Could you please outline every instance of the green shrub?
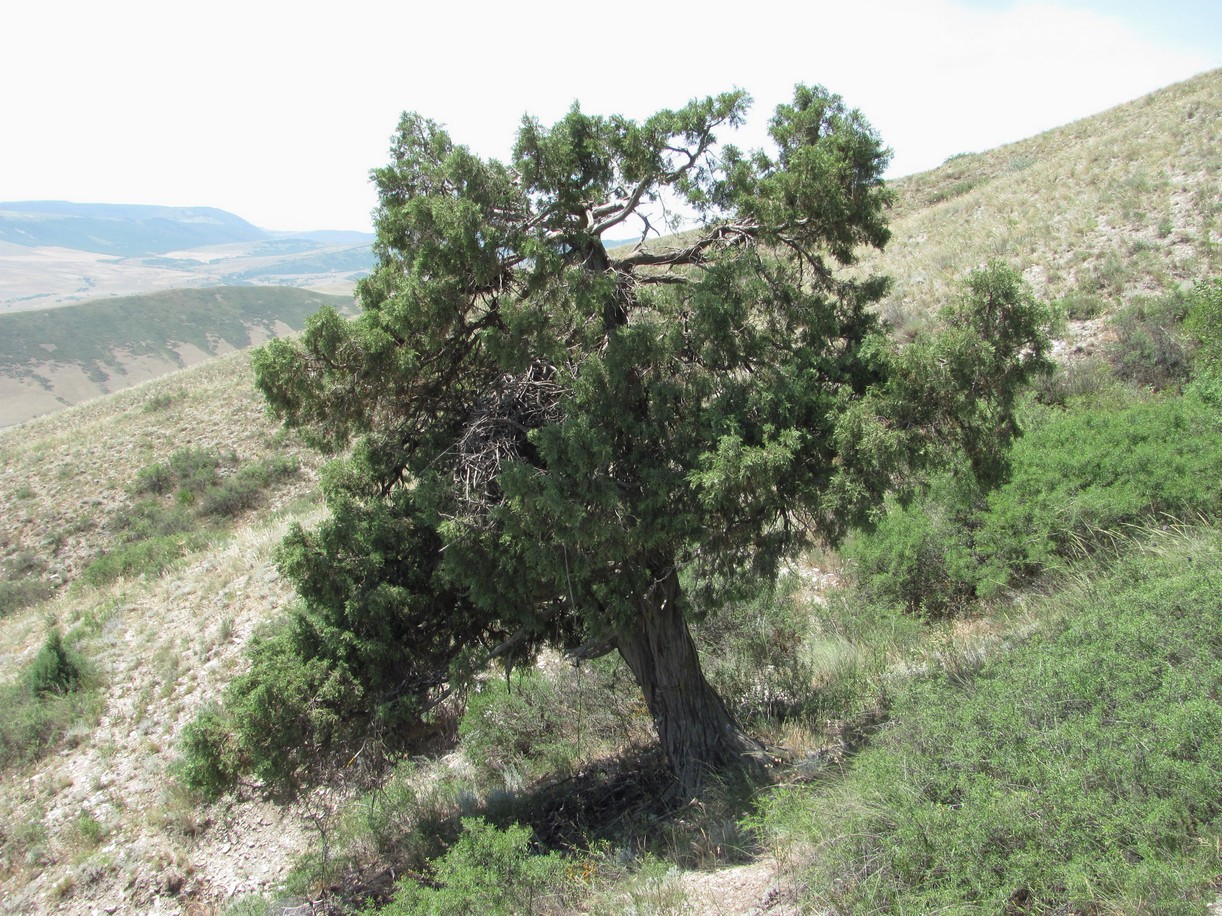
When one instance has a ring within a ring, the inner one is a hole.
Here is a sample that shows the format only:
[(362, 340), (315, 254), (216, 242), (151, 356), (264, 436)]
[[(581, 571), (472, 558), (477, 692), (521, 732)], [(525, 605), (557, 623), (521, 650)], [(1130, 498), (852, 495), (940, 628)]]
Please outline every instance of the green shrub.
[(172, 490), (176, 479), (165, 464), (155, 463), (139, 470), (132, 486), (133, 491), (138, 494), (145, 494), (164, 495)]
[(0, 687), (0, 750), (0, 767), (6, 768), (38, 759), (56, 748), (74, 723), (98, 713), (97, 691), (90, 689), (91, 676), (84, 658), (64, 642), (58, 630), (52, 630), (40, 650), (14, 682)]
[(1087, 320), (1095, 318), (1102, 314), (1107, 304), (1105, 299), (1095, 292), (1088, 292), (1080, 290), (1075, 290), (1062, 298), (1050, 304), (1057, 310), (1071, 320)]
[(1196, 343), (1193, 364), (1192, 392), (1215, 408), (1222, 407), (1222, 278), (1216, 278), (1196, 287), (1191, 294), (1189, 312), (1184, 324)]
[(853, 538), (845, 545), (844, 556), (854, 567), (859, 582), (868, 598), (901, 606), (911, 613), (930, 618), (954, 614), (962, 609), (976, 597), (976, 559), (972, 542), (972, 527), (966, 518), (971, 509), (929, 497), (906, 507), (893, 505), (872, 533)]
[(1134, 392), (1131, 386), (1117, 379), (1108, 363), (1102, 359), (1084, 358), (1058, 365), (1053, 373), (1036, 381), (1032, 387), (1034, 399), (1041, 404), (1069, 409), (1087, 407), (1102, 409), (1112, 409), (1129, 404), (1144, 397), (1144, 393)]
[(168, 505), (156, 500), (146, 499), (138, 502), (117, 512), (115, 518), (115, 524), (125, 542), (133, 542), (160, 537), (167, 537), (188, 532), (196, 527), (195, 522), (187, 508), (177, 501)]
[(812, 698), (812, 688), (817, 675), (815, 663), (808, 650), (813, 636), (811, 610), (800, 597), (802, 582), (800, 573), (790, 572), (780, 579), (776, 587), (759, 587), (754, 596), (730, 603), (708, 619), (693, 625), (693, 636), (701, 653), (705, 673), (710, 682), (744, 723), (768, 719), (779, 720), (804, 713)]
[(222, 464), (231, 465), (236, 462), (236, 455), (222, 456), (208, 450), (188, 447), (175, 452), (169, 459), (169, 471), (173, 478), (178, 489), (200, 494), (218, 481), (219, 469)]
[(0, 580), (0, 619), (46, 600), (53, 594), (54, 588), (49, 582), (32, 578), (23, 578), (15, 580)]
[(332, 666), (322, 658), (304, 658), (294, 638), (292, 623), (287, 622), (255, 637), (250, 648), (251, 668), (231, 682), (225, 693), (223, 711), (207, 706), (184, 734), (180, 776), (190, 789), (212, 797), (235, 784), (239, 774), (250, 772), (275, 791), (293, 791), (310, 774), (327, 768), (337, 750), (352, 746), (366, 723), (361, 690), (342, 666)]
[(1132, 402), (1114, 409), (1092, 402), (1067, 410), (1048, 409), (1034, 413), (1031, 428), (1011, 447), (1009, 479), (983, 499), (945, 479), (908, 507), (892, 506), (873, 532), (853, 537), (844, 552), (855, 564), (858, 584), (869, 599), (891, 602), (928, 616), (954, 612), (977, 597), (987, 597), (1040, 576), (1048, 570), (1104, 549), (1115, 550), (1144, 526), (1211, 515), (1222, 509), (1222, 422), (1195, 396)]
[(1222, 508), (1222, 437), (1217, 419), (1195, 398), (1170, 398), (1132, 405), (1116, 411), (1081, 410), (1052, 415), (1016, 443), (1011, 454), (1013, 472), (1010, 480), (988, 497), (988, 509), (979, 516), (975, 550), (983, 565), (979, 581), (997, 587), (1025, 580), (1064, 560), (1115, 545), (1138, 526), (1214, 513)]
[(82, 581), (95, 586), (102, 586), (121, 577), (154, 576), (159, 574), (186, 554), (202, 545), (203, 541), (201, 536), (188, 533), (155, 537), (118, 546), (92, 561), (82, 572)]
[(1063, 912), (1196, 913), (1217, 894), (1211, 887), (1217, 871), (1215, 841), (1222, 827), (1222, 708), (1216, 693), (1222, 681), (1222, 635), (1217, 616), (1222, 594), (1222, 536), (1212, 533), (1168, 541), (1121, 564), (1112, 574), (1059, 599), (1047, 630), (987, 662), (971, 678), (938, 676), (898, 688), (891, 707), (891, 724), (858, 756), (842, 782), (823, 789), (796, 789), (773, 796), (760, 823), (781, 843), (801, 842), (812, 853), (811, 904), (845, 914), (889, 912)]
[(156, 463), (139, 470), (132, 489), (139, 494), (165, 495), (177, 489), (198, 493), (215, 484), (218, 479), (218, 471), (223, 459), (214, 453), (204, 449), (184, 448), (173, 453), (166, 463)]
[(40, 697), (49, 694), (63, 695), (78, 688), (82, 675), (80, 655), (69, 650), (64, 644), (61, 634), (56, 629), (51, 632), (32, 662), (28, 672), (28, 680), (31, 692)]
[(501, 830), (489, 825), (480, 818), (462, 820), (462, 831), (457, 841), (445, 854), (431, 863), (432, 876), (429, 885), (410, 877), (401, 881), (391, 904), (377, 912), (390, 916), (516, 916), (551, 911), (549, 905), (564, 883), (564, 859), (556, 853), (539, 854), (531, 850), (531, 830), (515, 825)]
[(240, 766), (232, 725), (219, 704), (211, 703), (202, 708), (193, 720), (184, 727), (180, 742), (181, 757), (175, 766), (175, 774), (185, 786), (209, 800), (217, 798), (236, 786), (240, 775)]
[(198, 511), (205, 516), (233, 517), (255, 506), (260, 502), (264, 490), (278, 482), (297, 473), (300, 465), (293, 459), (277, 457), (251, 465), (246, 465), (219, 483), (204, 490), (198, 504)]

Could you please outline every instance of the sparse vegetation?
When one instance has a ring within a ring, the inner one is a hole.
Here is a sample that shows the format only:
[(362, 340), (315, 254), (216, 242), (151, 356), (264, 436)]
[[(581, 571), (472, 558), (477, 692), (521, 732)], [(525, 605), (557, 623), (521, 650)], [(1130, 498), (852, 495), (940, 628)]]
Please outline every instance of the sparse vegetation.
[(0, 707), (6, 711), (0, 719), (0, 770), (27, 764), (53, 751), (74, 726), (97, 713), (97, 697), (89, 676), (89, 667), (78, 651), (66, 644), (59, 630), (53, 628), (38, 652), (13, 682), (0, 685)]
[(258, 505), (269, 488), (296, 474), (300, 463), (291, 457), (273, 456), (254, 463), (239, 466), (235, 455), (222, 456), (202, 449), (186, 448), (173, 453), (167, 462), (148, 465), (137, 473), (132, 489), (136, 495), (150, 494), (160, 498), (142, 499), (121, 509), (116, 515), (114, 525), (121, 533), (120, 543), (90, 563), (81, 574), (84, 581), (97, 587), (121, 577), (157, 575), (187, 554), (203, 548), (220, 524)]

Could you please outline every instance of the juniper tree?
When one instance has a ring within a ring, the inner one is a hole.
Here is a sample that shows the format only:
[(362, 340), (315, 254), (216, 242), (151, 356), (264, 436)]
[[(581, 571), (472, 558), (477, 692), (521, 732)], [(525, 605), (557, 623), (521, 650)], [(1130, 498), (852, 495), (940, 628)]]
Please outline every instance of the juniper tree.
[[(688, 626), (692, 614), (713, 614), (738, 581), (774, 575), (781, 560), (815, 530), (833, 537), (875, 505), (891, 479), (873, 451), (851, 435), (871, 428), (876, 446), (898, 431), (870, 413), (896, 364), (871, 308), (888, 289), (883, 277), (845, 274), (862, 247), (883, 247), (890, 194), (881, 177), (889, 155), (864, 117), (824, 89), (800, 86), (770, 119), (771, 150), (746, 152), (718, 141), (718, 132), (741, 125), (751, 100), (737, 90), (638, 120), (587, 115), (576, 105), (553, 126), (524, 118), (509, 163), (480, 157), (453, 141), (439, 124), (412, 113), (401, 117), (387, 166), (377, 169), (376, 268), (358, 287), (363, 313), (351, 323), (324, 309), (298, 341), (275, 341), (256, 357), (257, 382), (278, 415), (326, 449), (351, 448), (325, 485), (333, 517), (316, 531), (291, 534), (283, 564), (315, 611), (315, 648), (371, 673), (365, 687), (381, 702), (421, 704), (492, 658), (557, 643), (577, 654), (617, 650), (639, 683), (681, 790), (693, 791), (708, 771), (740, 764), (760, 752), (704, 677)], [(683, 213), (693, 229), (660, 238), (668, 214)]]

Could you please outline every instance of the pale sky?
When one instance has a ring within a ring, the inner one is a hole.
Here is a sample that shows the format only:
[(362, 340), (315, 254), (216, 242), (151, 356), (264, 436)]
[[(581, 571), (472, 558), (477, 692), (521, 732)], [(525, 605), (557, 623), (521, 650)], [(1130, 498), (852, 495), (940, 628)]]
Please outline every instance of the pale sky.
[(384, 163), (400, 111), (415, 110), (447, 125), (453, 138), (481, 155), (505, 158), (524, 112), (553, 122), (577, 99), (586, 113), (637, 116), (739, 86), (755, 97), (752, 123), (733, 142), (749, 148), (763, 143), (763, 124), (796, 82), (821, 83), (863, 112), (894, 151), (891, 177), (933, 168), (955, 153), (989, 149), (1100, 111), (1222, 65), (1222, 3), (1212, 0), (882, 0), (871, 2), (712, 0), (690, 5), (633, 0), (479, 3), (283, 0), (13, 0), (6, 8), (0, 59), (0, 201), (41, 199), (220, 207), (270, 230), (370, 229), (374, 198), (368, 170)]

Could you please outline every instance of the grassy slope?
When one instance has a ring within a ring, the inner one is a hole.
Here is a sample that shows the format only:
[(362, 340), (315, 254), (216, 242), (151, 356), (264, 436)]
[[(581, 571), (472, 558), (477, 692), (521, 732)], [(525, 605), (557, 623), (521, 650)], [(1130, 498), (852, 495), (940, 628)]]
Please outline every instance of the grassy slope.
[(222, 352), (245, 348), (274, 336), (303, 328), (306, 318), (325, 304), (343, 310), (351, 308), (350, 299), (297, 289), (276, 287), (222, 287), (209, 289), (185, 289), (98, 301), (53, 309), (0, 315), (0, 393), (6, 405), (0, 413), (0, 425), (18, 422), (47, 411), (49, 405), (64, 405), (127, 387), (138, 381), (168, 373)]
[[(93, 661), (100, 681), (100, 718), (84, 720), (67, 734), (67, 747), (0, 782), (0, 896), (16, 911), (91, 911), (101, 901), (127, 902), (119, 909), (141, 911), (169, 887), (222, 893), (236, 884), (253, 890), (262, 862), (243, 844), (226, 857), (225, 830), (196, 843), (196, 815), (167, 789), (166, 769), (175, 754), (175, 733), (241, 666), (241, 647), (253, 629), (292, 598), (269, 559), (291, 520), (310, 516), (316, 496), (318, 457), (278, 433), (253, 389), (248, 354), (243, 351), (0, 433), (0, 564), (7, 575), (19, 565), (34, 568), (45, 582), (65, 582), (48, 601), (0, 617), (0, 678), (9, 683), (25, 670), (52, 622), (59, 625), (72, 645)], [(208, 532), (204, 548), (186, 553), (163, 575), (127, 577), (96, 588), (83, 585), (80, 574), (93, 559), (114, 552), (121, 536), (120, 518), (136, 499), (131, 490), (139, 471), (186, 447), (234, 455), (242, 464), (279, 454), (299, 458), (304, 466), (296, 478), (266, 494), (263, 505), (223, 530)], [(300, 826), (277, 809), (257, 804), (235, 813), (229, 823), (272, 850), (299, 840)], [(211, 843), (206, 869), (191, 864)]]
[(1097, 115), (991, 151), (954, 158), (938, 169), (895, 181), (898, 201), (892, 216), (893, 238), (884, 254), (864, 259), (864, 266), (892, 275), (896, 283), (883, 312), (901, 327), (918, 320), (945, 302), (956, 279), (996, 257), (1020, 269), (1042, 297), (1055, 300), (1075, 294), (1097, 297), (1106, 309), (1137, 293), (1158, 291), (1170, 283), (1196, 280), (1222, 272), (1222, 145), (1218, 126), (1222, 121), (1222, 70), (1216, 70)]
[[(276, 614), (291, 597), (271, 565), (270, 553), (289, 521), (313, 513), (315, 457), (301, 452), (307, 470), (293, 487), (158, 578), (121, 580), (101, 588), (60, 589), (51, 600), (0, 619), (0, 678), (11, 680), (42, 643), (49, 618), (61, 623), (98, 665), (104, 710), (98, 724), (76, 730), (66, 748), (0, 785), (0, 895), (20, 909), (88, 911), (105, 902), (146, 908), (157, 894), (189, 893), (207, 901), (281, 877), (290, 851), (303, 842), (299, 816), (309, 811), (250, 801), (210, 814), (194, 811), (168, 792), (165, 774), (180, 726), (242, 666), (240, 646), (260, 621)], [(1222, 74), (1213, 73), (1089, 120), (999, 150), (955, 160), (938, 170), (901, 181), (894, 240), (882, 267), (898, 278), (891, 312), (899, 317), (940, 303), (954, 277), (992, 256), (1007, 256), (1056, 297), (1103, 276), (1109, 303), (1137, 290), (1217, 272), (1219, 147), (1216, 141)], [(232, 449), (246, 460), (296, 446), (279, 438), (253, 393), (247, 357), (239, 353), (0, 433), (0, 558), (7, 562), (29, 553), (45, 564), (44, 577), (72, 581), (91, 557), (116, 543), (111, 521), (139, 470), (184, 446)], [(251, 853), (246, 837), (280, 851), (265, 859)], [(1118, 259), (1124, 269), (1114, 275), (1104, 268)], [(211, 828), (199, 822), (206, 815), (219, 819)]]

